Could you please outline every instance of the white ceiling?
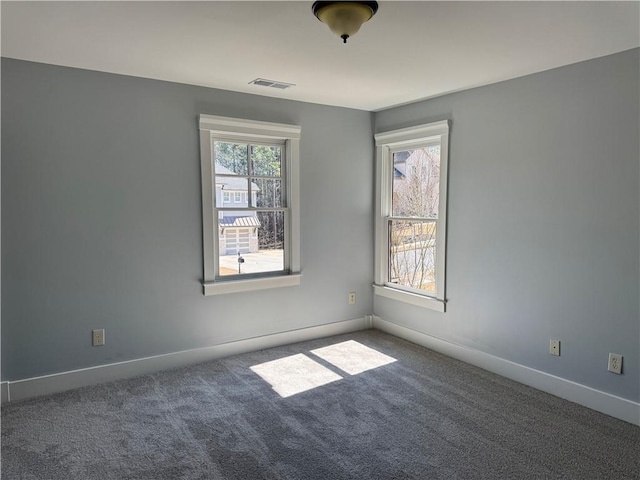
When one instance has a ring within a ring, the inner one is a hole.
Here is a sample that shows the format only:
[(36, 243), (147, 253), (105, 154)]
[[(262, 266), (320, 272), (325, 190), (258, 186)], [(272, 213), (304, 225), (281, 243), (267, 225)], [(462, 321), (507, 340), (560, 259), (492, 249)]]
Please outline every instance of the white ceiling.
[[(381, 1), (378, 13), (345, 45), (311, 14), (312, 1), (96, 2), (2, 2), (1, 56), (6, 57), (203, 86), (372, 111), (537, 72), (640, 46), (640, 2), (421, 2)], [(257, 77), (297, 84), (294, 88), (282, 91), (247, 84)]]

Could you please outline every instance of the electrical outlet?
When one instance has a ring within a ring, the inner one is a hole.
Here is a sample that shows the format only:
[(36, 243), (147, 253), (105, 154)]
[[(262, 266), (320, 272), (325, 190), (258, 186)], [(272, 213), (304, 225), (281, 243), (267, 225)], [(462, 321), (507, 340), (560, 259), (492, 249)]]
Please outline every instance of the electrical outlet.
[(550, 342), (550, 354), (556, 356), (560, 356), (560, 340), (551, 339)]
[(354, 292), (350, 292), (348, 297), (349, 303), (350, 304), (355, 304), (356, 302), (356, 293)]
[(95, 346), (101, 346), (105, 344), (105, 330), (103, 329), (97, 329), (92, 331), (92, 345)]
[(609, 353), (608, 365), (608, 371), (617, 374), (622, 374), (622, 366), (623, 356), (618, 354)]

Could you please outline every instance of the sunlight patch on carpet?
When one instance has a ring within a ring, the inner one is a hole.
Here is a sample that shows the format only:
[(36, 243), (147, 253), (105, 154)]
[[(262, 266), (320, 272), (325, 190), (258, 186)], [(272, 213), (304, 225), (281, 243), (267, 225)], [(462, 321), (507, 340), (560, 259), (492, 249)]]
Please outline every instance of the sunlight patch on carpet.
[(251, 370), (272, 386), (272, 387), (280, 396), (284, 398), (316, 388), (342, 379), (342, 377), (316, 362), (302, 353), (268, 362), (250, 367)]
[(311, 353), (349, 374), (354, 375), (392, 363), (397, 361), (397, 360), (378, 351), (353, 340), (347, 341), (314, 350)]

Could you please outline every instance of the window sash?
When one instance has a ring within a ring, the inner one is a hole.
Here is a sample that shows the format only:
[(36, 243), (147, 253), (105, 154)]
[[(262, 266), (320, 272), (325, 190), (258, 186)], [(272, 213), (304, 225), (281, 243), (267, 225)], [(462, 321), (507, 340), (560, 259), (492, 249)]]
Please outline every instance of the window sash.
[[(247, 174), (235, 174), (215, 173), (215, 179), (221, 178), (242, 179), (246, 181), (248, 188), (256, 180), (279, 180), (284, 187), (288, 184), (287, 174), (286, 141), (278, 142), (266, 142), (254, 140), (241, 139), (231, 136), (212, 134), (211, 142), (212, 148), (211, 154), (214, 172), (216, 163), (215, 148), (215, 142), (243, 145), (247, 146)], [(251, 148), (256, 146), (273, 147), (280, 149), (280, 175), (257, 175), (253, 174), (253, 166), (251, 160)], [(248, 191), (244, 192), (234, 192), (234, 203), (241, 203), (247, 206), (234, 208), (250, 208), (255, 207), (254, 203), (256, 199), (256, 191), (252, 190), (250, 196)], [(287, 207), (287, 196), (288, 188), (281, 188), (281, 196), (282, 194), (281, 202), (283, 207)], [(219, 208), (216, 204), (213, 208)]]
[[(389, 250), (387, 253), (387, 272), (385, 285), (391, 288), (395, 288), (416, 294), (434, 298), (437, 298), (438, 293), (436, 284), (434, 293), (427, 290), (417, 288), (399, 283), (392, 282), (391, 276), (392, 264), (393, 246), (389, 240), (388, 245)], [(390, 216), (385, 218), (387, 238), (391, 238), (392, 230), (392, 225), (394, 221), (427, 223), (426, 224), (435, 224), (436, 235), (439, 228), (439, 220), (427, 217), (414, 217)], [(438, 245), (435, 236), (433, 239), (433, 246), (428, 248), (433, 248), (435, 253), (434, 257), (437, 258), (437, 253)], [(434, 278), (437, 279), (439, 274), (438, 269), (437, 261), (434, 260)]]
[[(216, 259), (214, 271), (214, 281), (220, 282), (256, 278), (260, 278), (291, 273), (291, 268), (287, 240), (290, 222), (289, 218), (290, 210), (286, 205), (286, 188), (282, 188), (282, 207), (256, 207), (253, 203), (254, 192), (249, 196), (248, 191), (234, 192), (234, 200), (236, 204), (240, 203), (243, 206), (227, 207), (223, 205), (218, 206), (215, 198), (213, 210), (214, 218), (218, 219), (216, 223), (218, 227), (214, 234), (216, 238), (214, 255)], [(283, 265), (281, 269), (255, 273), (243, 273), (236, 275), (222, 275), (220, 258), (223, 254), (220, 250), (221, 230), (219, 226), (219, 217), (222, 212), (256, 213), (265, 212), (283, 212), (284, 226)], [(211, 155), (215, 179), (221, 178), (244, 179), (249, 190), (254, 179), (269, 179), (280, 180), (283, 185), (287, 185), (287, 173), (286, 142), (269, 143), (265, 142), (241, 140), (233, 140), (227, 136), (219, 136), (212, 134), (211, 141)], [(238, 145), (246, 145), (247, 159), (247, 175), (237, 174), (215, 174), (216, 157), (215, 152), (215, 142), (231, 143)], [(251, 148), (255, 146), (276, 147), (280, 149), (280, 175), (269, 176), (265, 175), (253, 175), (253, 168), (251, 160)]]
[[(284, 219), (284, 232), (283, 265), (280, 269), (251, 273), (244, 273), (233, 275), (220, 275), (220, 262), (218, 262), (215, 281), (221, 283), (237, 281), (274, 277), (296, 273), (291, 270), (291, 255), (287, 248), (287, 232), (289, 231), (291, 223), (287, 214), (285, 212)], [(218, 235), (221, 234), (220, 230), (228, 227), (218, 227)], [(217, 250), (216, 254), (219, 260), (220, 254)]]

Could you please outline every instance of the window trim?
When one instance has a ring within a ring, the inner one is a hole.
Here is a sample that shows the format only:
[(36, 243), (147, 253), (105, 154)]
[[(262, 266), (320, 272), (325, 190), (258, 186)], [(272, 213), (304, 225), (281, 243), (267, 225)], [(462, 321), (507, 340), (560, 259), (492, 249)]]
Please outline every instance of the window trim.
[[(444, 120), (427, 124), (379, 133), (374, 136), (376, 148), (376, 185), (375, 232), (374, 294), (442, 312), (446, 311), (446, 252), (447, 202), (449, 130), (450, 120)], [(389, 251), (388, 228), (388, 217), (392, 214), (391, 207), (393, 174), (392, 170), (393, 152), (401, 149), (422, 146), (429, 143), (440, 143), (440, 165), (438, 227), (436, 235), (436, 297), (396, 288), (388, 282), (388, 255)]]
[[(202, 192), (203, 232), (203, 254), (204, 262), (202, 287), (204, 296), (298, 285), (301, 279), (300, 248), (299, 165), (299, 142), (301, 131), (300, 126), (201, 114), (199, 119)], [(215, 182), (212, 147), (215, 135), (229, 138), (233, 137), (246, 141), (284, 142), (283, 160), (287, 174), (286, 183), (286, 196), (288, 200), (289, 216), (288, 230), (285, 236), (285, 247), (288, 251), (289, 259), (289, 272), (261, 278), (254, 278), (226, 280), (216, 279), (219, 243), (216, 224), (214, 220), (213, 195), (215, 195)]]

